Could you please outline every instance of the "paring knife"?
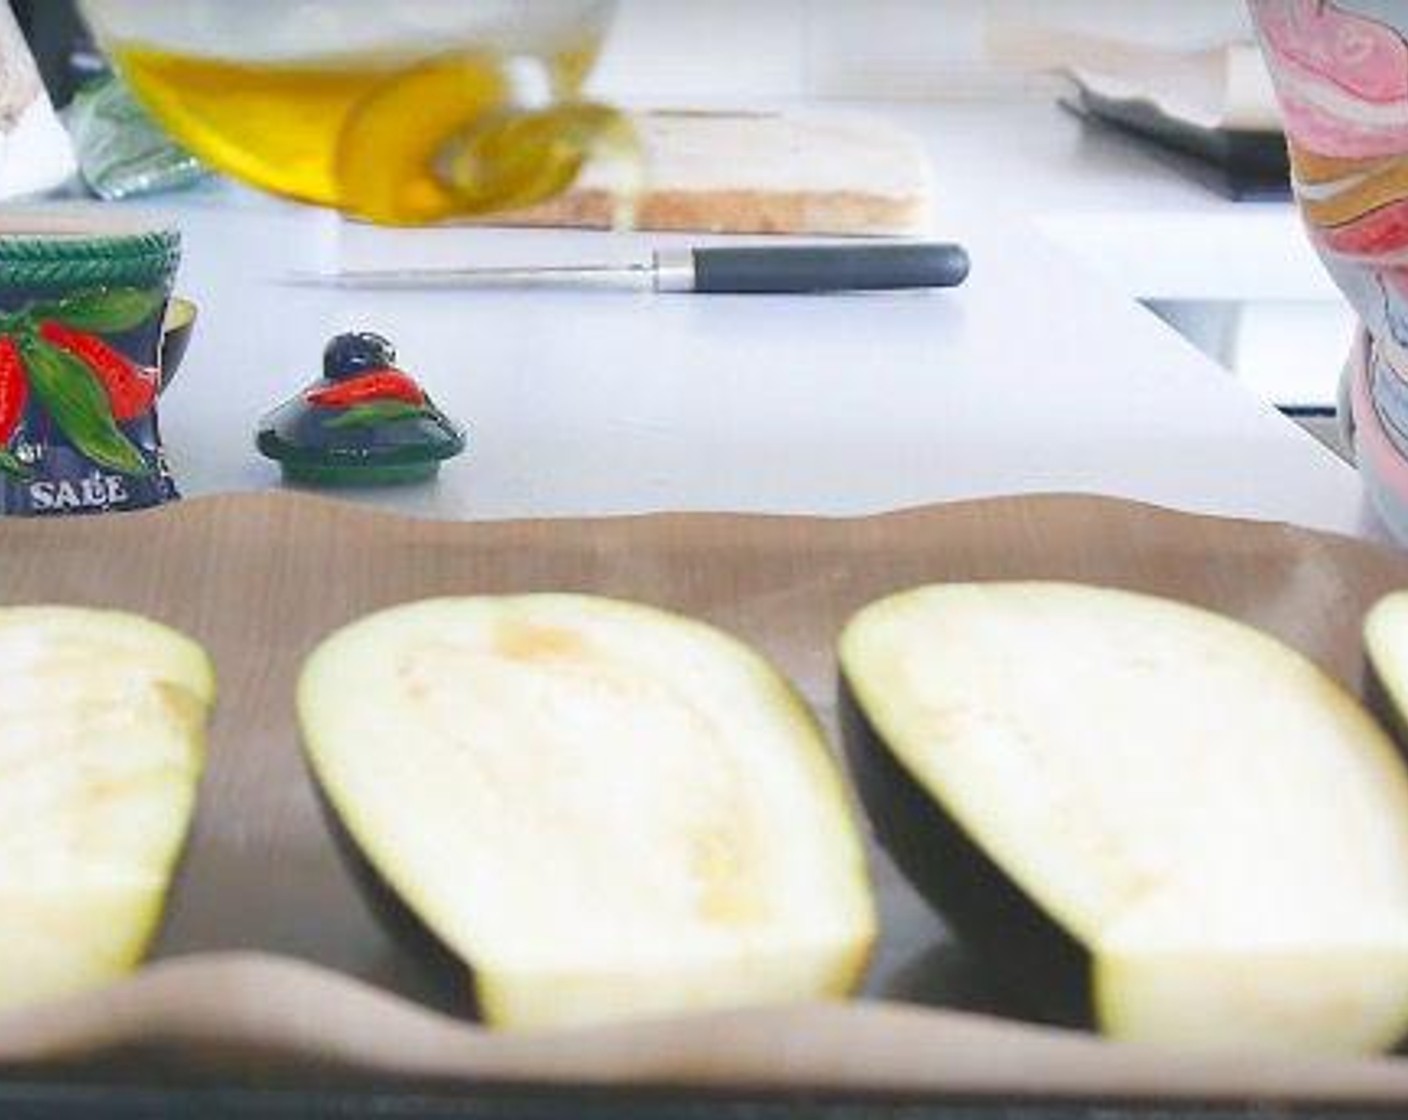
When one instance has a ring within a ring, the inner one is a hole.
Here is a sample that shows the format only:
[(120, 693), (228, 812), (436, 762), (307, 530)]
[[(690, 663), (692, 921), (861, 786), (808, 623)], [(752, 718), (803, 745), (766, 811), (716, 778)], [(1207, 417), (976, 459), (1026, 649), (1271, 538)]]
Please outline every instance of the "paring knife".
[(952, 287), (962, 283), (969, 271), (969, 256), (961, 246), (949, 243), (897, 243), (887, 244), (703, 248), (656, 251), (650, 262), (481, 268), (369, 270), (296, 274), (289, 279), (295, 284), (370, 289), (576, 287), (687, 293), (764, 293), (783, 294)]

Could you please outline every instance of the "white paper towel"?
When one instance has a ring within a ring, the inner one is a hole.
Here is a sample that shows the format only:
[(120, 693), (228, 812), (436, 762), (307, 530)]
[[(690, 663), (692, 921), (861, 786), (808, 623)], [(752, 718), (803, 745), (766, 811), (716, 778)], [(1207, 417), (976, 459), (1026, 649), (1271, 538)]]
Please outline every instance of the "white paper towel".
[(29, 50), (8, 6), (0, 7), (0, 201), (43, 192), (63, 184), (75, 171), (75, 161), (68, 136), (56, 116)]

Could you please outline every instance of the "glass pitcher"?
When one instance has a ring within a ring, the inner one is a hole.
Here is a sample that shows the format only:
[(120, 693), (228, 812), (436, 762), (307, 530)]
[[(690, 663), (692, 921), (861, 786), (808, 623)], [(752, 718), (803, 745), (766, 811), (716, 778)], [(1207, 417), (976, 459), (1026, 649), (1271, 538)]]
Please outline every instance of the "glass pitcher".
[(213, 167), (264, 189), (384, 222), (414, 224), (529, 205), (567, 188), (590, 155), (628, 163), (635, 157), (630, 131), (622, 114), (580, 96), (614, 12), (614, 0), (81, 0), (86, 17), (134, 92), (175, 138)]

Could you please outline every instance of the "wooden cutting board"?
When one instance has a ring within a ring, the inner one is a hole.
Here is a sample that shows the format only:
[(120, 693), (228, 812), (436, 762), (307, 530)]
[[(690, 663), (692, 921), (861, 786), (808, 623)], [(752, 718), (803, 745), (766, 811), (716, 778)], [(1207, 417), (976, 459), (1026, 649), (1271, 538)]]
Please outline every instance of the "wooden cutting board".
[(941, 924), (874, 851), (883, 937), (861, 1001), (753, 1010), (559, 1034), (493, 1035), (471, 1022), (464, 973), (420, 954), (378, 921), (332, 841), (302, 757), (292, 698), (301, 661), (329, 631), (369, 611), (422, 596), (557, 589), (596, 592), (658, 604), (707, 619), (754, 642), (793, 679), (835, 739), (836, 635), (850, 612), (879, 595), (932, 580), (1064, 578), (1169, 595), (1252, 622), (1300, 648), (1354, 690), (1362, 685), (1361, 617), (1382, 594), (1408, 585), (1408, 555), (1360, 542), (1282, 526), (1195, 517), (1105, 498), (1051, 496), (972, 502), (862, 519), (673, 515), (595, 520), (453, 523), (408, 519), (312, 497), (275, 493), (198, 499), (138, 514), (0, 524), (0, 601), (85, 604), (133, 609), (178, 627), (209, 647), (220, 687), (197, 818), (152, 964), (135, 978), (98, 992), (0, 1018), (0, 1066), (66, 1059), (88, 1070), (95, 1055), (121, 1053), (104, 1071), (153, 1085), (172, 1067), (244, 1086), (275, 1068), (300, 1076), (357, 1069), (388, 1085), (433, 1078), (969, 1093), (1408, 1101), (1408, 1060), (1318, 1061), (1172, 1053), (955, 1010), (1006, 1010)]
[[(642, 147), (644, 191), (636, 199), (634, 226), (643, 230), (826, 235), (919, 235), (930, 227), (930, 172), (928, 158), (918, 137), (880, 118), (857, 112), (824, 111), (776, 113), (652, 111), (632, 117)], [(610, 229), (620, 210), (621, 197), (606, 169), (588, 164), (573, 189), (542, 205), (494, 217), (491, 224)]]

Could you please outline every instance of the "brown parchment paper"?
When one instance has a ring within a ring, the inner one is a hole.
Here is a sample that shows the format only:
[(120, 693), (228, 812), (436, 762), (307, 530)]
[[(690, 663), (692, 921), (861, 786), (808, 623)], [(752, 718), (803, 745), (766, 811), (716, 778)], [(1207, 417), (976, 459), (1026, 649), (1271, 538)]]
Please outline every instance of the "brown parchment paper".
[(875, 596), (926, 581), (1057, 577), (1151, 591), (1213, 608), (1263, 627), (1306, 652), (1355, 690), (1365, 674), (1358, 630), (1366, 608), (1385, 591), (1408, 585), (1408, 557), (1377, 546), (1282, 526), (1195, 517), (1109, 499), (1063, 496), (999, 499), (851, 520), (700, 515), (468, 524), (410, 520), (305, 495), (269, 494), (204, 498), (151, 512), (93, 519), (0, 522), (0, 603), (58, 602), (134, 609), (178, 627), (208, 646), (221, 687), (197, 818), (151, 964), (132, 979), (88, 995), (0, 1017), (0, 1069), (85, 1061), (120, 1051), (213, 1065), (237, 1081), (254, 1063), (392, 1077), (1022, 1094), (1408, 1100), (1408, 1061), (1275, 1059), (1171, 1053), (1008, 1020), (983, 978), (878, 852), (873, 857), (884, 934), (863, 996), (858, 1002), (743, 1011), (566, 1033), (492, 1035), (471, 1022), (465, 977), (413, 952), (375, 918), (328, 834), (300, 753), (292, 697), (300, 661), (330, 630), (371, 610), (422, 596), (555, 589), (612, 594), (670, 607), (708, 619), (754, 642), (795, 680), (835, 737), (835, 638), (847, 614)]

